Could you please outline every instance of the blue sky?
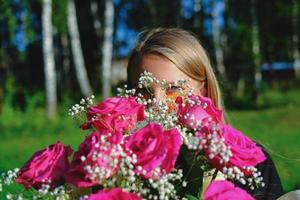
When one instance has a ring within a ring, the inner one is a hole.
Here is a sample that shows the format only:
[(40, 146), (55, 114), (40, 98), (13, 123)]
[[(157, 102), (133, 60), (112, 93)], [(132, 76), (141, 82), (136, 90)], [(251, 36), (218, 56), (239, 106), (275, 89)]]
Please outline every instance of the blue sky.
[[(118, 14), (120, 17), (119, 21), (117, 25), (116, 37), (115, 40), (125, 42), (125, 45), (119, 48), (115, 53), (120, 56), (124, 56), (128, 55), (128, 54), (133, 47), (138, 33), (136, 30), (129, 29), (126, 24), (127, 17), (126, 10), (131, 5), (128, 5), (128, 7), (126, 7)], [(185, 19), (189, 19), (193, 16), (194, 8), (194, 0), (181, 0), (182, 10), (182, 15)], [(215, 0), (215, 7), (217, 15), (217, 21), (219, 26), (223, 27), (224, 23), (223, 14), (224, 9), (224, 5), (223, 0)], [(205, 33), (204, 31), (204, 35), (211, 36), (212, 34), (212, 28), (211, 19), (208, 17), (204, 20)], [(202, 8), (200, 9), (204, 9), (204, 12), (208, 15), (212, 12), (211, 0), (202, 0)], [(119, 0), (115, 0), (115, 4), (119, 2)]]

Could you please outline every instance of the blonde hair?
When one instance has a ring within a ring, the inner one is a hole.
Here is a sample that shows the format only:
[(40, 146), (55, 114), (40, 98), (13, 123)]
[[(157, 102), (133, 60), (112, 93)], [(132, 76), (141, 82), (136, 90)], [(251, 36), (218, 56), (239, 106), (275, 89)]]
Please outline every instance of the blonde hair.
[(203, 86), (206, 87), (208, 97), (211, 98), (215, 105), (220, 109), (224, 110), (224, 108), (219, 85), (209, 59), (204, 49), (201, 45), (197, 38), (187, 31), (177, 28), (157, 28), (151, 30), (145, 31), (140, 34), (136, 45), (129, 58), (127, 70), (128, 77), (127, 78), (128, 85), (132, 87), (133, 83), (132, 81), (137, 79), (136, 75), (139, 68), (142, 57), (147, 54), (154, 53), (165, 57), (175, 64), (178, 69), (193, 79), (202, 83), (204, 82)]

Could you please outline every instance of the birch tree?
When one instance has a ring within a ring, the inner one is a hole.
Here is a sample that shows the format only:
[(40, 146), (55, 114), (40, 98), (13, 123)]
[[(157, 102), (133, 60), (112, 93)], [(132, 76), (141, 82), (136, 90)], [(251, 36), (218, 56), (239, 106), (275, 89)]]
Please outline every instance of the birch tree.
[(113, 1), (111, 0), (105, 0), (105, 4), (104, 23), (104, 40), (102, 50), (102, 93), (104, 98), (110, 96), (111, 92), (111, 68), (112, 60), (113, 42), (113, 38), (114, 18), (114, 8)]
[(216, 4), (215, 0), (212, 0), (212, 30), (214, 47), (216, 62), (217, 71), (221, 77), (222, 81), (227, 81), (225, 68), (224, 61), (224, 55), (222, 47), (222, 32), (220, 24), (218, 24), (216, 5)]
[(261, 83), (262, 76), (260, 68), (261, 62), (260, 42), (259, 39), (259, 29), (257, 20), (256, 5), (256, 0), (251, 0), (251, 8), (250, 13), (251, 11), (252, 25), (251, 37), (252, 39), (252, 52), (254, 60), (254, 89), (253, 100), (257, 101), (257, 98), (259, 91)]
[(52, 25), (52, 1), (50, 0), (43, 0), (42, 3), (42, 20), (43, 42), (43, 47), (44, 63), (45, 85), (46, 89), (47, 107), (47, 114), (49, 118), (54, 118), (57, 108), (57, 94), (56, 81), (55, 62), (54, 57)]
[(70, 33), (71, 44), (75, 69), (76, 71), (76, 75), (81, 91), (84, 96), (91, 96), (92, 92), (85, 65), (84, 59), (81, 46), (79, 33), (77, 20), (76, 15), (76, 10), (74, 2), (74, 0), (68, 0), (67, 11), (67, 16), (69, 35)]

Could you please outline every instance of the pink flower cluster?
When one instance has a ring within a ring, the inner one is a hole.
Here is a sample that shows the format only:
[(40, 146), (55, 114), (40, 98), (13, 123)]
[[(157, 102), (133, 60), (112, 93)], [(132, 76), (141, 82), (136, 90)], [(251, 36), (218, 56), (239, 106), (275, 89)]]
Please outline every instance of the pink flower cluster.
[[(133, 134), (126, 138), (125, 146), (133, 153), (137, 155), (137, 159), (136, 166), (140, 166), (141, 170), (137, 170), (137, 173), (141, 173), (145, 178), (155, 178), (154, 171), (155, 169), (160, 168), (161, 171), (168, 173), (173, 169), (179, 153), (180, 148), (182, 143), (181, 139), (180, 134), (177, 129), (174, 128), (170, 130), (164, 130), (162, 126), (158, 124), (154, 123), (150, 123)], [(145, 169), (145, 173), (142, 173), (144, 171)]]
[[(64, 183), (70, 183), (78, 187), (87, 187), (94, 186), (111, 177), (120, 169), (119, 162), (122, 152), (137, 155), (137, 160), (135, 164), (135, 172), (146, 178), (156, 178), (160, 175), (154, 173), (158, 169), (163, 173), (169, 173), (174, 167), (182, 143), (180, 134), (177, 129), (165, 130), (160, 124), (154, 123), (150, 123), (135, 132), (128, 135), (135, 127), (136, 123), (144, 119), (144, 107), (136, 102), (134, 98), (115, 97), (107, 99), (94, 107), (90, 107), (88, 114), (88, 121), (81, 126), (84, 128), (96, 127), (97, 131), (89, 134), (79, 146), (73, 157), (72, 162), (69, 164), (68, 158), (72, 151), (69, 147), (65, 147), (59, 143), (50, 146), (36, 153), (32, 157), (22, 169), (20, 174), (17, 180), (19, 184), (23, 184), (28, 188), (32, 187), (39, 189), (42, 183), (48, 183), (44, 180), (49, 180), (54, 187)], [(141, 199), (129, 193), (123, 192), (119, 189), (115, 189), (110, 191), (102, 191), (97, 194), (90, 196), (89, 199), (97, 199), (100, 197), (104, 199), (110, 199), (117, 197), (117, 199)], [(102, 177), (92, 177), (93, 172), (97, 167), (99, 172), (103, 172)]]
[[(98, 166), (98, 170), (103, 172), (102, 179), (106, 179), (111, 177), (119, 168), (118, 164), (119, 156), (118, 154), (113, 154), (113, 150), (114, 152), (118, 151), (117, 149), (118, 141), (112, 139), (112, 137), (108, 138), (104, 135), (99, 132), (94, 132), (89, 135), (86, 138), (79, 146), (78, 152), (75, 152), (72, 162), (68, 171), (65, 175), (66, 181), (78, 187), (88, 187), (92, 186), (97, 185), (99, 181), (99, 177), (92, 177), (92, 173)], [(108, 140), (106, 143), (102, 143), (100, 140), (104, 138)], [(111, 164), (111, 160), (116, 160), (117, 163)]]
[[(160, 123), (150, 122), (136, 131), (136, 125), (146, 119), (144, 106), (138, 103), (134, 97), (113, 97), (105, 100), (95, 106), (89, 107), (87, 116), (88, 120), (80, 127), (84, 129), (96, 128), (96, 130), (87, 136), (73, 155), (73, 159), (69, 163), (69, 157), (72, 153), (71, 148), (65, 146), (59, 142), (35, 153), (20, 171), (17, 182), (28, 188), (40, 189), (43, 184), (50, 183), (52, 188), (67, 183), (80, 187), (89, 187), (97, 185), (112, 177), (120, 171), (121, 159), (127, 156), (135, 155), (136, 159), (133, 168), (135, 174), (147, 180), (159, 179), (161, 175), (169, 173), (173, 170), (183, 142), (181, 134), (177, 128), (166, 130)], [(199, 149), (203, 150), (208, 160), (212, 166), (220, 170), (226, 167), (237, 167), (247, 175), (251, 173), (247, 167), (255, 166), (266, 159), (263, 152), (254, 142), (237, 130), (223, 123), (222, 111), (214, 106), (209, 98), (194, 95), (187, 98), (180, 97), (176, 99), (178, 123), (194, 132), (199, 141)], [(248, 199), (252, 199), (246, 193), (227, 182), (214, 182), (205, 193), (205, 199), (225, 199), (234, 192)], [(90, 195), (88, 199), (129, 199), (136, 200), (142, 198), (135, 194), (126, 192), (119, 188), (108, 190), (104, 189), (95, 194)]]
[(208, 187), (205, 192), (204, 195), (204, 200), (229, 200), (233, 199), (250, 200), (254, 200), (254, 198), (245, 191), (239, 188), (234, 186), (234, 184), (228, 181), (213, 181)]
[(32, 187), (36, 189), (40, 189), (43, 184), (48, 184), (53, 188), (60, 184), (64, 183), (64, 175), (69, 168), (68, 156), (70, 156), (72, 152), (71, 148), (65, 146), (59, 142), (55, 143), (57, 144), (53, 144), (46, 148), (35, 153), (32, 157), (21, 169), (19, 175), (16, 180), (17, 183), (22, 184), (27, 188), (31, 188)]
[(191, 128), (196, 130), (204, 125), (209, 126), (208, 122), (209, 124), (213, 121), (218, 123), (222, 121), (222, 110), (221, 110), (214, 106), (214, 105), (211, 100), (207, 97), (197, 96), (198, 95), (193, 95), (188, 97), (188, 99), (184, 99), (183, 97), (178, 97), (176, 100), (177, 105), (178, 103), (178, 108), (177, 113), (179, 117), (179, 122), (187, 127)]
[(90, 195), (87, 199), (88, 200), (115, 200), (113, 199), (120, 200), (141, 200), (141, 197), (140, 197), (135, 194), (127, 192), (125, 192), (120, 188), (114, 188), (114, 189), (107, 191), (109, 190), (102, 190), (99, 192), (95, 194)]
[(237, 167), (246, 174), (249, 175), (252, 173), (248, 169), (249, 167), (253, 167), (262, 162), (266, 159), (260, 147), (241, 132), (233, 128), (229, 125), (223, 123), (222, 118), (222, 111), (215, 107), (210, 98), (194, 95), (189, 97), (189, 99), (185, 101), (182, 97), (178, 97), (175, 101), (179, 104), (177, 113), (179, 117), (179, 122), (196, 131), (197, 135), (200, 139), (200, 146), (205, 152), (210, 163), (221, 171), (225, 167)]
[(97, 130), (102, 131), (108, 131), (113, 132), (117, 131), (122, 132), (127, 132), (134, 128), (137, 122), (145, 119), (144, 109), (143, 105), (137, 103), (134, 97), (113, 97), (105, 100), (106, 101), (101, 102), (95, 106), (90, 107), (88, 111), (88, 121), (82, 125), (81, 124), (81, 128), (85, 129), (89, 129), (93, 126), (97, 128)]

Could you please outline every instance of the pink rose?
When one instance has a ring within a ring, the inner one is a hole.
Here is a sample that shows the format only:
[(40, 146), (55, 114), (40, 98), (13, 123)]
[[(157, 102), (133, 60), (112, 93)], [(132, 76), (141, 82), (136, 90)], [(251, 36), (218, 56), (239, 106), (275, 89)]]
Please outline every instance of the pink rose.
[(222, 110), (218, 109), (213, 103), (211, 99), (207, 97), (197, 96), (198, 95), (194, 95), (187, 97), (194, 102), (196, 103), (192, 105), (185, 100), (184, 101), (183, 97), (179, 97), (175, 100), (178, 105), (178, 109), (177, 113), (179, 117), (179, 122), (188, 127), (192, 129), (198, 129), (200, 124), (201, 125), (205, 125), (205, 123), (212, 120), (213, 121), (218, 123), (222, 121)]
[(102, 190), (95, 194), (90, 195), (87, 200), (123, 200), (143, 200), (139, 196), (133, 193), (126, 192), (124, 191), (120, 188), (113, 188), (115, 189), (107, 190)]
[(244, 166), (255, 166), (260, 163), (264, 161), (266, 158), (261, 148), (257, 146), (255, 142), (254, 142), (242, 133), (239, 131), (233, 128), (229, 125), (224, 125), (223, 130), (223, 136), (225, 139), (225, 143), (231, 147), (231, 150), (233, 154), (229, 161), (231, 165), (241, 168)]
[(117, 131), (123, 132), (124, 131), (129, 131), (134, 128), (137, 121), (145, 120), (144, 110), (144, 106), (138, 103), (134, 97), (113, 97), (107, 99), (95, 106), (90, 107), (88, 111), (88, 122), (84, 123), (80, 128), (86, 129), (91, 128), (92, 124), (100, 131), (104, 130), (108, 130), (112, 132)]
[(222, 181), (214, 181), (209, 185), (204, 194), (204, 200), (229, 200), (233, 199), (240, 200), (254, 200), (254, 198), (245, 191), (240, 188), (234, 186), (234, 184), (230, 182), (225, 180), (220, 180)]
[[(225, 139), (224, 143), (228, 146), (230, 146), (231, 151), (233, 155), (232, 155), (229, 160), (230, 161), (225, 164), (227, 167), (231, 167), (235, 166), (239, 168), (241, 170), (247, 175), (251, 175), (251, 172), (246, 170), (244, 167), (254, 167), (258, 164), (264, 161), (266, 158), (261, 148), (256, 145), (256, 143), (251, 140), (241, 132), (233, 128), (229, 125), (223, 125), (221, 134), (224, 139)], [(215, 167), (222, 168), (222, 164), (220, 167), (220, 157), (216, 155), (211, 161)]]
[(22, 167), (18, 176), (16, 182), (23, 185), (27, 188), (31, 188), (32, 187), (36, 189), (40, 189), (43, 184), (47, 184), (50, 180), (50, 186), (53, 188), (59, 185), (64, 183), (64, 173), (68, 170), (69, 166), (68, 156), (72, 155), (72, 150), (69, 146), (67, 147), (59, 142), (55, 143), (57, 144), (53, 144), (46, 148), (39, 151), (35, 153), (27, 163)]
[[(115, 155), (112, 155), (112, 151), (116, 151), (117, 146), (122, 138), (119, 138), (117, 141), (113, 136), (116, 135), (122, 135), (120, 134), (114, 134), (112, 137), (98, 132), (94, 132), (89, 135), (86, 138), (79, 146), (78, 150), (74, 155), (69, 171), (65, 175), (66, 182), (70, 183), (78, 187), (88, 187), (96, 185), (101, 181), (99, 176), (94, 176), (93, 172), (98, 167), (99, 171), (104, 173), (102, 179), (104, 180), (112, 176), (118, 169), (118, 162), (119, 156)], [(115, 165), (111, 165), (111, 160), (116, 161)]]
[(158, 124), (154, 123), (150, 123), (139, 130), (126, 138), (125, 144), (126, 148), (132, 151), (137, 157), (137, 161), (135, 164), (137, 173), (141, 173), (142, 169), (147, 173), (143, 173), (145, 178), (153, 178), (153, 173), (155, 169), (159, 167), (161, 171), (166, 171), (164, 172), (169, 173), (173, 168), (177, 159), (182, 142), (180, 134), (177, 129), (174, 128), (170, 130), (164, 130), (162, 126)]

